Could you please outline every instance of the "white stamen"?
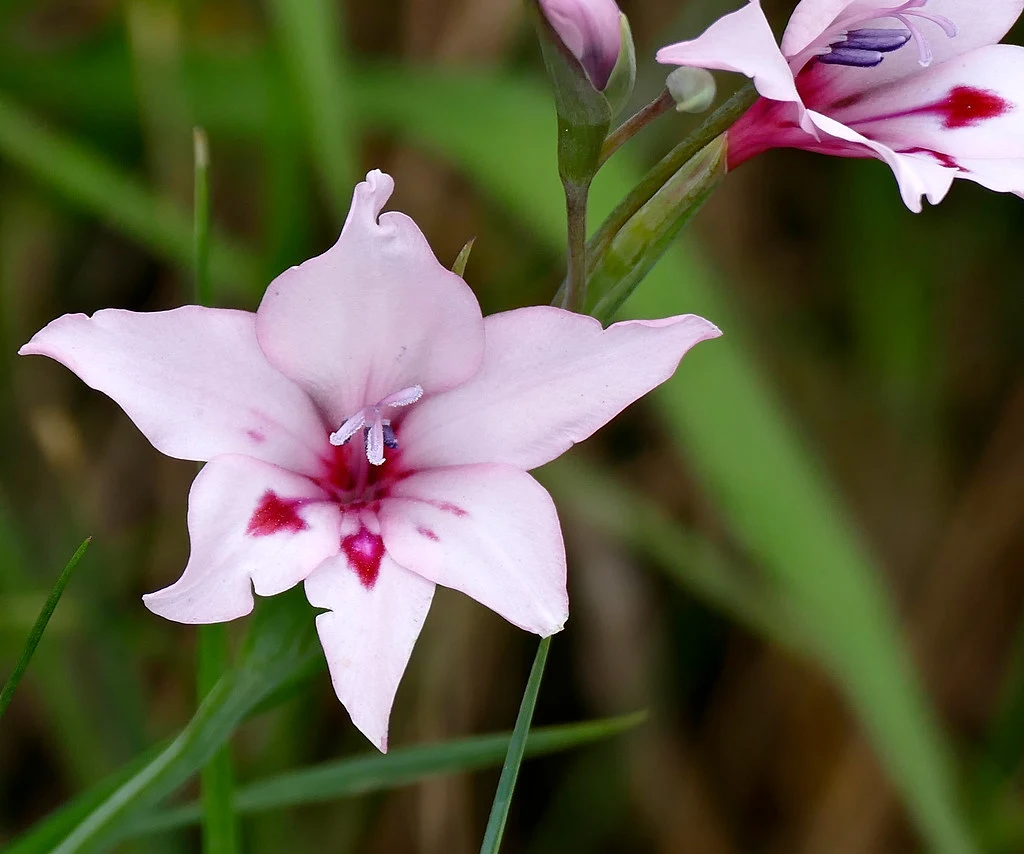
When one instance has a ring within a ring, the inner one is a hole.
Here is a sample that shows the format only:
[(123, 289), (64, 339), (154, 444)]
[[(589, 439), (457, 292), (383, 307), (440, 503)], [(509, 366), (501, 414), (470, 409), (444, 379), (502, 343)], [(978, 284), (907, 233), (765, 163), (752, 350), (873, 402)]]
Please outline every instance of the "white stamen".
[(387, 396), (375, 404), (365, 407), (347, 419), (329, 438), (331, 444), (337, 446), (345, 445), (362, 427), (366, 429), (365, 450), (368, 461), (373, 465), (378, 466), (384, 464), (384, 425), (391, 425), (391, 420), (382, 416), (381, 410), (387, 407), (396, 408), (408, 406), (416, 402), (422, 397), (424, 392), (421, 386), (415, 385), (402, 389)]
[(384, 448), (383, 427), (380, 415), (378, 412), (372, 424), (369, 428), (366, 440), (366, 452), (368, 461), (373, 465), (378, 466), (383, 464), (385, 460), (384, 453)]
[(329, 440), (332, 445), (337, 446), (343, 445), (360, 429), (365, 425), (365, 413), (365, 408), (345, 421), (338, 430), (329, 435)]
[(418, 401), (423, 396), (423, 389), (418, 385), (414, 385), (403, 389), (387, 396), (380, 401), (376, 406), (383, 407), (402, 407), (410, 405)]

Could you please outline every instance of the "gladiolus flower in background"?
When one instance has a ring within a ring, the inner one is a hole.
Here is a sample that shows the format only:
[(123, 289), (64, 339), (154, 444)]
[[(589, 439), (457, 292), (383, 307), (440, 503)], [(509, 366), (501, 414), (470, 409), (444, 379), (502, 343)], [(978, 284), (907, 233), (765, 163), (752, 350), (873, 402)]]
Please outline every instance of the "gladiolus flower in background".
[(483, 318), (471, 288), (437, 262), (417, 225), (400, 213), (380, 213), (394, 186), (390, 176), (374, 171), (358, 186), (342, 233), (335, 247), (274, 279), (256, 313), (189, 306), (156, 314), (114, 310), (60, 317), (34, 336), (20, 353), (50, 356), (117, 401), (157, 449), (173, 457), (207, 462), (191, 488), (188, 517), (192, 553), (179, 581), (144, 598), (151, 611), (182, 623), (231, 621), (252, 611), (254, 592), (269, 597), (303, 582), (309, 603), (326, 611), (315, 618), (336, 691), (359, 729), (383, 751), (393, 698), (438, 584), (460, 590), (527, 631), (547, 636), (561, 629), (567, 617), (565, 553), (555, 509), (549, 494), (527, 472), (561, 455), (645, 393), (669, 378), (690, 346), (720, 334), (714, 325), (694, 315), (616, 324), (605, 330), (592, 318), (551, 307), (528, 307)]
[(1022, 12), (1024, 0), (804, 0), (795, 8), (779, 48), (757, 0), (752, 0), (745, 7), (720, 19), (697, 39), (662, 48), (656, 57), (663, 63), (741, 72), (752, 79), (761, 97), (728, 132), (730, 169), (770, 148), (792, 147), (840, 156), (879, 158), (892, 167), (907, 207), (920, 212), (924, 195), (934, 204), (942, 200), (955, 178), (966, 178), (994, 190), (1022, 194), (1024, 184), (1024, 47), (998, 44)]

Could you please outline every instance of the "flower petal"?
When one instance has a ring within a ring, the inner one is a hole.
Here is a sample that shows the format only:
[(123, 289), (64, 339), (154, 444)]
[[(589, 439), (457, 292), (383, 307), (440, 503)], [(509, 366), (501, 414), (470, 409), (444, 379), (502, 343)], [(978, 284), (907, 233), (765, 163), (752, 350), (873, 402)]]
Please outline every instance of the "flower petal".
[(429, 394), (456, 386), (474, 373), (482, 355), (483, 331), (481, 314), (475, 295), (462, 279), (441, 266), (415, 223), (401, 212), (380, 213), (394, 186), (392, 178), (375, 170), (355, 190), (350, 211), (338, 242), (325, 253), (281, 274), (271, 283), (258, 310), (257, 329), (260, 344), (272, 364), (305, 388), (336, 427), (359, 410), (401, 389), (419, 385)]
[(1007, 158), (992, 159), (972, 158), (960, 158), (956, 161), (961, 170), (956, 177), (973, 181), (991, 190), (998, 192), (1010, 192), (1024, 196), (1024, 157), (1011, 159)]
[(380, 508), (381, 531), (387, 552), (400, 563), (428, 580), (463, 592), (521, 628), (546, 637), (562, 629), (568, 613), (565, 553), (555, 507), (549, 494), (529, 474), (505, 465), (473, 465), (421, 471), (397, 483)]
[(604, 90), (618, 59), (621, 48), (620, 12), (615, 0), (539, 0), (540, 8), (550, 24), (569, 51), (579, 61), (596, 89)]
[(682, 357), (696, 343), (720, 335), (718, 328), (698, 316), (684, 315), (661, 320), (620, 322), (605, 330), (595, 319), (552, 307), (533, 306), (486, 317), (485, 358), (476, 376), (458, 388), (420, 403), (402, 423), (399, 434), (404, 464), (414, 468), (498, 461), (524, 469), (533, 469), (559, 456), (575, 443), (584, 440), (630, 404), (670, 377)]
[(300, 582), (324, 560), (338, 553), (340, 516), (334, 504), (322, 500), (323, 492), (308, 479), (270, 464), (242, 456), (226, 455), (211, 460), (196, 477), (189, 496), (188, 523), (192, 551), (182, 577), (171, 586), (142, 597), (147, 607), (158, 615), (181, 623), (212, 623), (234, 619), (250, 612), (253, 606), (253, 590), (263, 597), (280, 593)]
[(802, 0), (793, 10), (781, 42), (782, 53), (789, 59), (814, 45), (848, 7), (870, 5), (882, 6), (886, 0), (849, 0)]
[(91, 387), (106, 394), (118, 403), (157, 449), (172, 457), (202, 461), (227, 453), (244, 454), (310, 474), (318, 468), (316, 448), (325, 443), (326, 433), (314, 406), (303, 391), (268, 363), (256, 342), (253, 314), (248, 312), (187, 306), (170, 311), (143, 313), (103, 309), (90, 317), (83, 314), (66, 315), (51, 322), (20, 349), (19, 353), (45, 355), (65, 365)]
[(923, 148), (958, 157), (1019, 157), (1024, 155), (1024, 48), (1013, 45), (990, 45), (930, 68), (883, 89), (872, 91), (849, 106), (829, 112), (835, 119), (897, 150)]
[(314, 607), (330, 609), (316, 617), (317, 628), (337, 695), (348, 711), (355, 726), (383, 752), (387, 752), (389, 716), (397, 689), (430, 606), (435, 585), (403, 567), (384, 554), (374, 584), (368, 588), (343, 556), (326, 561), (305, 580), (305, 589), (308, 600)]
[[(957, 173), (955, 169), (943, 166), (932, 157), (923, 153), (899, 153), (884, 144), (871, 140), (837, 121), (814, 111), (808, 111), (808, 115), (820, 130), (824, 132), (820, 145), (810, 150), (850, 157), (849, 143), (863, 147), (875, 157), (887, 163), (893, 171), (898, 183), (904, 203), (912, 212), (921, 212), (923, 195), (933, 204), (938, 204), (948, 192)], [(840, 141), (834, 151), (829, 150), (829, 137)]]
[(792, 73), (778, 45), (758, 0), (750, 0), (746, 6), (721, 18), (713, 24), (697, 39), (678, 43), (660, 49), (655, 58), (661, 63), (739, 72), (753, 79), (758, 92), (765, 97), (779, 101), (790, 101), (802, 106)]

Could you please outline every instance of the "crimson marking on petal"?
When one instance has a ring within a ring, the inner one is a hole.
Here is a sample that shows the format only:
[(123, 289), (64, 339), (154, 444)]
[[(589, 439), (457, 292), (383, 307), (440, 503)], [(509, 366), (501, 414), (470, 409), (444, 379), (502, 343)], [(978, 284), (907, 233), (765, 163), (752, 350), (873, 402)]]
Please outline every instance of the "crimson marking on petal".
[(943, 126), (948, 129), (957, 129), (974, 126), (986, 120), (999, 117), (1011, 111), (1015, 105), (1004, 99), (997, 92), (966, 86), (958, 86), (953, 88), (945, 99), (923, 110), (943, 117)]
[(947, 168), (962, 171), (960, 166), (956, 160), (950, 155), (925, 148), (919, 147), (907, 149), (901, 152), (907, 154), (922, 154), (927, 155), (933, 158), (941, 165)]
[(368, 589), (372, 589), (378, 578), (381, 562), (385, 552), (383, 541), (379, 535), (371, 533), (364, 525), (357, 533), (346, 536), (342, 539), (341, 546), (349, 561), (350, 565), (356, 572), (363, 586)]
[(436, 542), (440, 541), (438, 535), (433, 530), (419, 525), (417, 528), (417, 533), (429, 540)]
[(457, 517), (464, 517), (468, 516), (468, 512), (462, 508), (449, 502), (438, 502), (433, 504), (437, 509), (443, 512), (449, 513)]
[(250, 429), (246, 431), (247, 436), (253, 441), (257, 443), (262, 443), (266, 441), (266, 437), (261, 431)]
[(304, 502), (300, 499), (284, 499), (271, 490), (267, 490), (261, 498), (248, 523), (246, 533), (252, 536), (268, 536), (284, 530), (296, 533), (308, 529), (308, 525), (296, 511)]

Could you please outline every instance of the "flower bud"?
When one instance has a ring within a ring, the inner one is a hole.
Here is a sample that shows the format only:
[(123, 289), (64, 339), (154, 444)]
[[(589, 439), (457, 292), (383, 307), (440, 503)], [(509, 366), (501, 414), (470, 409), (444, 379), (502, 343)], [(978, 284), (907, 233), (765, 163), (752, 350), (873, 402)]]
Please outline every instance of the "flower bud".
[(666, 87), (676, 103), (677, 112), (700, 113), (706, 111), (714, 101), (716, 93), (715, 79), (707, 69), (682, 66), (670, 72), (666, 80)]
[(622, 47), (621, 13), (613, 0), (539, 0), (540, 9), (567, 49), (581, 64), (594, 88), (600, 91), (604, 90), (618, 61)]

